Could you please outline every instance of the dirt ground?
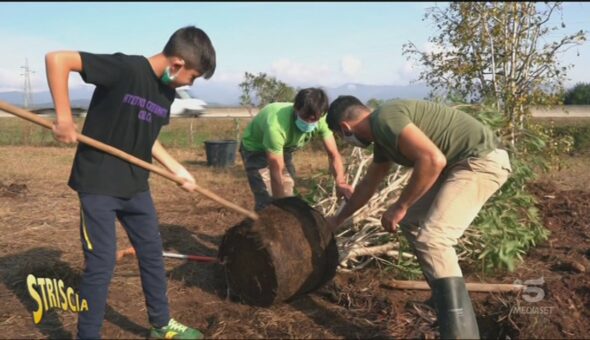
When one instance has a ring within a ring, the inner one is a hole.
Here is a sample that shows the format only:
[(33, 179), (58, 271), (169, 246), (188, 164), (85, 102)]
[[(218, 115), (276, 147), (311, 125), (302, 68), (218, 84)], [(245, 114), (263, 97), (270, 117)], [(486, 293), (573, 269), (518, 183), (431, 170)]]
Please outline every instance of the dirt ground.
[[(434, 312), (426, 302), (430, 292), (389, 289), (386, 284), (388, 279), (395, 277), (395, 272), (381, 274), (375, 268), (353, 273), (339, 273), (326, 287), (290, 302), (263, 308), (244, 305), (228, 297), (224, 275), (220, 265), (166, 259), (172, 316), (183, 323), (199, 328), (210, 338), (432, 338), (438, 336)], [(70, 338), (75, 336), (76, 314), (58, 309), (49, 309), (39, 324), (34, 324), (32, 312), (37, 307), (26, 288), (26, 275), (60, 279), (76, 290), (83, 264), (78, 229), (79, 208), (77, 196), (66, 184), (74, 151), (70, 148), (0, 147), (0, 293), (0, 330), (3, 338)], [(483, 278), (485, 282), (511, 283), (543, 279), (540, 302), (533, 302), (521, 294), (471, 293), (483, 338), (587, 338), (590, 331), (590, 200), (587, 166), (569, 168), (572, 181), (556, 184), (555, 177), (549, 176), (533, 186), (543, 212), (545, 225), (552, 231), (550, 239), (531, 251), (516, 271)], [(243, 217), (204, 198), (183, 192), (164, 179), (152, 176), (150, 183), (158, 212), (165, 250), (182, 253), (215, 256), (224, 231), (241, 221)], [(128, 256), (118, 263), (111, 284), (103, 331), (103, 338), (144, 338), (149, 326), (136, 261)], [(184, 163), (203, 186), (244, 207), (252, 207), (253, 203), (239, 159), (235, 167), (223, 170), (206, 168), (203, 151), (170, 150), (172, 154)], [(296, 157), (296, 164), (302, 176), (326, 165), (325, 157), (312, 155), (315, 159)], [(130, 245), (123, 230), (118, 224), (118, 248), (125, 248)], [(466, 271), (467, 282), (481, 282), (480, 273)]]

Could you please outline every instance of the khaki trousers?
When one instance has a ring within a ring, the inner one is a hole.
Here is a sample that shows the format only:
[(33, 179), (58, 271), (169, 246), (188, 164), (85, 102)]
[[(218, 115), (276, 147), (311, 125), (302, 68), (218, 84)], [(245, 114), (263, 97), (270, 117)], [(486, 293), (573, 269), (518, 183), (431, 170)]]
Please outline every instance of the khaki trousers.
[(428, 192), (409, 209), (405, 217), (400, 224), (401, 230), (414, 249), (427, 281), (431, 283), (437, 279), (449, 277), (461, 277), (462, 273), (454, 247), (461, 236), (475, 218), (484, 204), (506, 181), (511, 171), (510, 161), (507, 152), (501, 149), (496, 149), (482, 158), (472, 157), (456, 163), (447, 168)]
[[(255, 201), (255, 210), (258, 211), (264, 208), (273, 200), (272, 195), (270, 172), (268, 165), (266, 152), (253, 152), (245, 150), (242, 144), (240, 146), (240, 152), (246, 172), (250, 188), (254, 195)], [(293, 150), (284, 150), (283, 155), (285, 164), (285, 168), (282, 175), (282, 181), (285, 191), (288, 196), (293, 196), (295, 183), (294, 179), (295, 175), (295, 168), (292, 159)]]

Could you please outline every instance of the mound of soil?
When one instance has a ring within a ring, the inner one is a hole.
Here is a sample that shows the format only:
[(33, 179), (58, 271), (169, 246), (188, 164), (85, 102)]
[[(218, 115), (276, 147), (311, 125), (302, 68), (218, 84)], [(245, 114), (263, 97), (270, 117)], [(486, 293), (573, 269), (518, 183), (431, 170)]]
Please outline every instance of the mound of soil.
[(590, 333), (590, 277), (587, 273), (590, 269), (590, 192), (578, 190), (559, 191), (551, 182), (535, 183), (531, 188), (537, 197), (539, 207), (543, 215), (544, 226), (552, 232), (548, 240), (532, 250), (525, 259), (524, 264), (515, 272), (523, 279), (543, 278), (546, 283), (542, 286), (544, 294), (542, 301), (525, 305), (516, 318), (512, 316), (521, 337), (558, 338), (568, 337), (587, 338)]
[(0, 197), (7, 197), (11, 198), (16, 197), (23, 197), (27, 194), (28, 190), (28, 188), (26, 184), (18, 183), (14, 183), (6, 184), (2, 182), (0, 182)]
[[(395, 277), (395, 270), (381, 271), (375, 267), (350, 273), (338, 273), (333, 280), (318, 290), (285, 303), (278, 303), (266, 308), (253, 306), (231, 299), (226, 273), (221, 265), (170, 260), (166, 260), (171, 311), (175, 319), (202, 330), (208, 338), (438, 338), (438, 328), (434, 311), (429, 303), (430, 291), (387, 289), (383, 284)], [(543, 182), (533, 185), (545, 226), (552, 232), (549, 239), (533, 249), (523, 258), (523, 262), (514, 272), (482, 277), (476, 271), (466, 274), (467, 282), (514, 283), (518, 281), (527, 284), (534, 283), (536, 292), (494, 294), (488, 293), (471, 293), (482, 338), (588, 338), (590, 330), (590, 190), (559, 190), (550, 183)], [(26, 276), (31, 273), (39, 277), (60, 278), (77, 290), (84, 263), (80, 247), (77, 197), (66, 188), (58, 190), (65, 179), (59, 176), (48, 178), (46, 173), (39, 172), (39, 176), (25, 180), (28, 185), (14, 179), (0, 184), (0, 224), (2, 228), (0, 267), (0, 324), (6, 338), (71, 338), (75, 335), (77, 314), (51, 308), (38, 326), (33, 323), (32, 312), (36, 307), (27, 289)], [(228, 226), (236, 225), (243, 217), (229, 212), (206, 200), (189, 201), (166, 183), (154, 181), (154, 194), (159, 216), (164, 249), (185, 254), (215, 256)], [(109, 290), (109, 297), (102, 334), (104, 338), (145, 338), (150, 331), (136, 258), (128, 257), (117, 264)], [(248, 206), (253, 204), (247, 185), (240, 172), (241, 184), (216, 187), (213, 182), (207, 184), (228, 197), (235, 197), (237, 205)], [(118, 226), (118, 249), (126, 248), (129, 244), (124, 231)]]
[[(590, 331), (590, 232), (590, 192), (578, 190), (559, 191), (551, 182), (535, 183), (531, 188), (537, 198), (544, 224), (551, 232), (549, 239), (529, 252), (520, 266), (513, 272), (482, 278), (487, 283), (524, 283), (533, 288), (520, 294), (508, 293), (470, 293), (475, 309), (482, 338), (587, 338)], [(338, 275), (331, 286), (327, 287), (320, 293), (326, 299), (351, 311), (361, 312), (366, 322), (381, 325), (384, 333), (358, 335), (364, 337), (382, 336), (430, 338), (439, 337), (435, 313), (430, 302), (430, 292), (379, 289), (376, 280), (383, 282), (391, 277), (372, 269), (352, 274)], [(465, 276), (467, 282), (482, 282), (475, 272)]]

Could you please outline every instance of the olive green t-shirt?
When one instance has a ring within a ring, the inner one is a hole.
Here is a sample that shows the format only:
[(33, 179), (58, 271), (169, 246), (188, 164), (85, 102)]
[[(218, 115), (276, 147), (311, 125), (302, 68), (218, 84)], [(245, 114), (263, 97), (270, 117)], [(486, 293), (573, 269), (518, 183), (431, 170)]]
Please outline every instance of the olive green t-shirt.
[(439, 148), (446, 157), (448, 166), (458, 161), (475, 156), (483, 156), (496, 148), (497, 140), (492, 130), (467, 113), (451, 108), (443, 104), (425, 101), (407, 100), (395, 100), (386, 103), (378, 109), (371, 113), (370, 121), (375, 141), (374, 152), (374, 159), (375, 163), (390, 161), (406, 166), (413, 166), (412, 162), (405, 157), (401, 152), (398, 145), (399, 137), (404, 127), (410, 123), (415, 125)]
[(295, 124), (296, 119), (292, 103), (271, 103), (264, 107), (249, 124), (244, 131), (242, 142), (244, 148), (248, 151), (269, 151), (276, 154), (282, 154), (284, 149), (290, 149), (295, 150), (300, 148), (307, 144), (313, 137), (319, 135), (324, 139), (333, 135), (327, 124), (325, 114), (318, 122), (318, 127), (313, 131), (309, 133), (302, 132)]

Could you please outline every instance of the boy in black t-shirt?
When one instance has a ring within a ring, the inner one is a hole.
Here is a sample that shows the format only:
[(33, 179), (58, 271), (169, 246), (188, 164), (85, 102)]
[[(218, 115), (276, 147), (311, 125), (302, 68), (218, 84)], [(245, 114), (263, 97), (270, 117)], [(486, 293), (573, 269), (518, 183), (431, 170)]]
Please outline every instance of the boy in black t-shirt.
[[(86, 82), (96, 85), (82, 132), (83, 134), (120, 149), (148, 162), (152, 162), (152, 156), (172, 172), (186, 180), (181, 187), (188, 192), (195, 191), (195, 180), (186, 168), (168, 154), (156, 139), (161, 127), (169, 122), (169, 111), (177, 87), (191, 85), (197, 77), (211, 78), (216, 68), (215, 51), (207, 34), (194, 26), (178, 29), (170, 38), (163, 51), (149, 58), (119, 53), (108, 55), (69, 51), (50, 52), (46, 56), (47, 77), (57, 116), (53, 128), (55, 139), (65, 143), (76, 142), (76, 126), (73, 122), (68, 94), (68, 77), (70, 72), (79, 72)], [(115, 264), (116, 248), (115, 217), (123, 225), (137, 254), (149, 320), (152, 326), (150, 336), (158, 338), (201, 338), (202, 334), (197, 330), (185, 326), (170, 318), (167, 294), (167, 285), (162, 253), (163, 249), (157, 217), (148, 185), (148, 171), (86, 145), (79, 144), (76, 153), (68, 185), (78, 192), (81, 208), (80, 234), (85, 261), (85, 268), (80, 287), (80, 296), (88, 302), (88, 310), (80, 313), (78, 320), (78, 338), (99, 338), (107, 298), (108, 288)]]

